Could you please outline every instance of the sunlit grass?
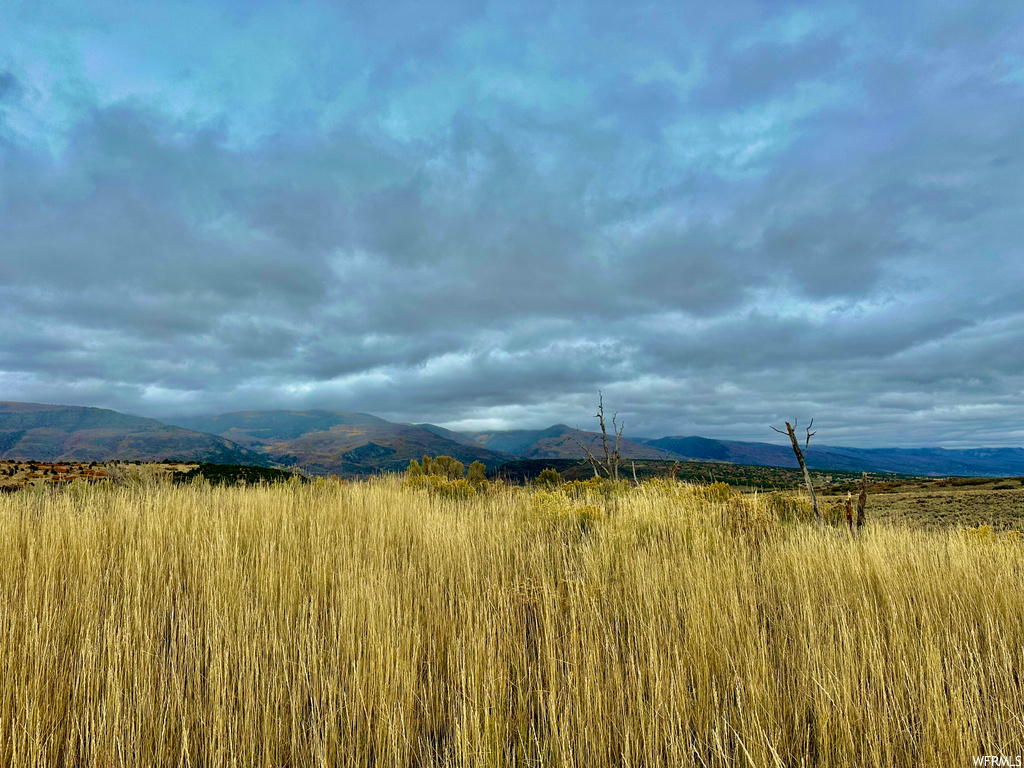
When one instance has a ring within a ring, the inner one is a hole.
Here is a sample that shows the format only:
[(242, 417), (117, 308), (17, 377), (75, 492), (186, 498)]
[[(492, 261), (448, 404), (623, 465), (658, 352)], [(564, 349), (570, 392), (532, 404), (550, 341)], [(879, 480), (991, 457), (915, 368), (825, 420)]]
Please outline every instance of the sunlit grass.
[(1024, 550), (1018, 538), (874, 525), (853, 540), (844, 530), (778, 522), (762, 501), (728, 499), (684, 486), (656, 484), (626, 492), (608, 507), (602, 497), (499, 489), (458, 501), (386, 479), (367, 483), (228, 488), (143, 483), (127, 487), (81, 486), (0, 496), (0, 764), (7, 765), (800, 765), (967, 765), (972, 755), (1024, 753)]

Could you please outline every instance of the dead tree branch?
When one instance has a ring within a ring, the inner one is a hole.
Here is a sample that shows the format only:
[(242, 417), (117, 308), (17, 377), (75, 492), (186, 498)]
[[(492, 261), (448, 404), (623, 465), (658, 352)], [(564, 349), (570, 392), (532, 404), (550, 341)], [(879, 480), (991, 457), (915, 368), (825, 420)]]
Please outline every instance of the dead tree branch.
[[(596, 476), (600, 477), (602, 472), (606, 477), (614, 482), (619, 482), (619, 471), (622, 461), (620, 449), (624, 425), (617, 424), (617, 413), (612, 415), (612, 432), (613, 442), (609, 447), (609, 438), (603, 405), (603, 395), (599, 390), (599, 409), (594, 418), (598, 418), (601, 432), (600, 436), (602, 448), (603, 458), (594, 455), (590, 448), (577, 438), (571, 438), (585, 453), (584, 462), (589, 463), (593, 468)], [(597, 439), (596, 435), (591, 444)]]
[[(585, 452), (585, 457), (579, 462), (577, 466), (582, 466), (587, 463), (592, 467), (595, 477), (600, 478), (601, 474), (599, 470), (602, 468), (600, 460), (591, 452), (588, 446), (578, 439), (574, 437), (566, 437), (559, 443), (561, 444), (570, 439), (578, 445)], [(596, 440), (596, 436), (591, 441), (591, 445)], [(580, 431), (577, 426), (577, 431)]]
[[(806, 486), (809, 491), (816, 523), (822, 525), (823, 521), (811, 478), (805, 462), (804, 452), (801, 448), (797, 439), (794, 426), (785, 421), (786, 433), (771, 425), (773, 430), (782, 434), (788, 434), (800, 468), (802, 471)], [(813, 418), (806, 429), (806, 436), (804, 450), (808, 447), (810, 439), (815, 433), (811, 431)]]

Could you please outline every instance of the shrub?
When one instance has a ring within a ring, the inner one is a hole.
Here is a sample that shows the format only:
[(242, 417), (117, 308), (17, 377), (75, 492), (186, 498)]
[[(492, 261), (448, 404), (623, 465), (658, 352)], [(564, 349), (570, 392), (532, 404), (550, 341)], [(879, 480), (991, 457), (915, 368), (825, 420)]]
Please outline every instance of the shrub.
[(431, 463), (430, 474), (436, 475), (451, 480), (456, 480), (463, 477), (465, 473), (465, 465), (451, 456), (443, 455), (434, 458)]
[(470, 484), (475, 487), (481, 487), (487, 483), (486, 476), (486, 467), (481, 461), (475, 461), (468, 467), (467, 479)]
[(733, 496), (733, 492), (728, 483), (722, 482), (715, 482), (707, 486), (704, 490), (706, 498), (710, 501), (727, 501)]
[(562, 494), (571, 499), (581, 499), (590, 494), (600, 493), (603, 489), (604, 483), (601, 479), (595, 477), (583, 481), (573, 480), (566, 483), (560, 489)]
[(432, 496), (449, 499), (463, 500), (471, 498), (476, 495), (476, 489), (464, 478), (449, 480), (437, 474), (420, 474), (405, 477), (405, 486), (413, 488), (424, 489)]
[[(465, 466), (453, 457), (445, 455), (432, 458), (424, 455), (420, 464), (415, 459), (411, 459), (406, 471), (406, 475), (408, 479), (424, 476), (435, 476), (450, 480), (456, 480), (463, 477), (465, 473)], [(485, 472), (484, 466), (479, 462), (473, 462), (480, 465), (478, 472)]]
[(676, 482), (671, 483), (663, 478), (655, 477), (644, 481), (640, 487), (652, 492), (661, 495), (673, 495), (676, 488)]
[(769, 513), (778, 521), (782, 523), (808, 523), (813, 521), (813, 507), (808, 499), (794, 495), (775, 491), (760, 496), (761, 502)]
[(823, 521), (826, 525), (846, 527), (847, 523), (845, 501), (836, 501), (826, 502), (819, 499), (819, 508)]
[(588, 533), (603, 517), (601, 509), (595, 504), (575, 505), (573, 501), (562, 494), (540, 490), (531, 496), (530, 505), (531, 511), (547, 524), (564, 532), (577, 533)]
[(972, 543), (977, 544), (990, 544), (996, 541), (996, 535), (993, 529), (990, 525), (980, 525), (975, 528), (968, 528), (962, 529), (959, 533), (963, 538)]
[(465, 479), (461, 478), (452, 480), (441, 480), (432, 484), (430, 489), (433, 494), (442, 498), (457, 500), (463, 500), (468, 499), (476, 495), (476, 489)]
[(984, 524), (973, 528), (964, 528), (958, 531), (958, 535), (970, 543), (977, 545), (993, 545), (997, 542), (1018, 546), (1024, 546), (1024, 536), (1019, 530), (1010, 530), (999, 533), (995, 531), (991, 525)]
[(548, 467), (543, 469), (535, 481), (538, 486), (549, 488), (556, 488), (562, 485), (564, 481), (559, 472), (553, 468)]

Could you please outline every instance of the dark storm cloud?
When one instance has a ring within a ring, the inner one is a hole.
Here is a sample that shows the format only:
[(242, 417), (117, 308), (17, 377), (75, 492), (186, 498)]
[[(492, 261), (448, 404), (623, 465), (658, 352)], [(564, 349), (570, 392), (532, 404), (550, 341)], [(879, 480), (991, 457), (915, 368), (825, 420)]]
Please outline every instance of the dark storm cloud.
[(20, 83), (17, 78), (12, 72), (4, 70), (0, 70), (0, 102), (7, 100), (13, 101), (20, 95), (21, 89)]
[(0, 39), (0, 215), (0, 295), (12, 333), (0, 335), (0, 398), (96, 404), (155, 415), (263, 407), (331, 407), (448, 424), (539, 427), (561, 420), (587, 427), (598, 387), (638, 435), (687, 434), (766, 439), (766, 423), (814, 413), (834, 444), (1022, 444), (1020, 384), (1024, 291), (1020, 273), (1024, 68), (1014, 42), (1024, 24), (1013, 5), (833, 7), (737, 3), (709, 6), (595, 4), (577, 7), (519, 3), (489, 10), (471, 3), (346, 8), (317, 4), (139, 4), (127, 18), (120, 6), (69, 2), (50, 13), (24, 4)]
[(834, 35), (822, 38), (813, 37), (790, 44), (773, 41), (760, 42), (739, 50), (732, 50), (728, 41), (712, 55), (710, 64), (711, 76), (695, 95), (698, 102), (709, 107), (732, 108), (765, 101), (779, 96), (792, 94), (794, 90), (829, 76), (844, 60), (849, 53), (841, 37)]

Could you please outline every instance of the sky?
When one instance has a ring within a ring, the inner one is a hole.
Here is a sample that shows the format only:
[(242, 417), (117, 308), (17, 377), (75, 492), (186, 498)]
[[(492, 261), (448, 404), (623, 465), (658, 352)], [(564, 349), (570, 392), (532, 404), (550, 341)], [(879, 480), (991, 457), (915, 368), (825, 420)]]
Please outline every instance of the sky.
[(330, 408), (463, 429), (541, 428), (559, 422), (592, 430), (599, 391), (631, 436), (688, 435), (785, 443), (768, 425), (813, 417), (821, 444), (860, 446), (1024, 447), (1024, 4), (939, 0), (898, 2), (418, 2), (5, 0), (0, 21), (0, 400), (90, 405), (156, 417), (268, 408)]

